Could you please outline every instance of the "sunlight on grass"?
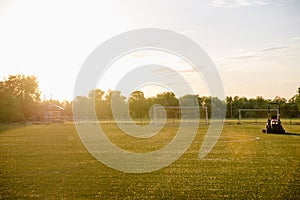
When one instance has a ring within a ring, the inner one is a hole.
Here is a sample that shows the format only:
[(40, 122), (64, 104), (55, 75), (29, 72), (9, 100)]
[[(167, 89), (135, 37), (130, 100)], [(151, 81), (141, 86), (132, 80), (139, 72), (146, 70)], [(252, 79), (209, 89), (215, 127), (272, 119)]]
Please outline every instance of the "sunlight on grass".
[[(300, 138), (300, 126), (285, 125), (286, 130), (291, 133), (298, 133), (293, 135), (287, 135), (265, 134), (261, 133), (262, 126), (254, 124), (240, 125), (226, 125), (217, 144), (208, 156), (200, 160), (197, 156), (208, 126), (200, 126), (198, 133), (193, 143), (183, 156), (169, 166), (155, 172), (142, 174), (132, 174), (120, 172), (107, 167), (95, 159), (86, 151), (77, 134), (74, 125), (53, 124), (49, 125), (15, 126), (5, 125), (0, 125), (0, 144), (1, 148), (0, 161), (0, 186), (0, 199), (20, 199), (29, 198), (52, 199), (65, 199), (116, 198), (202, 198), (206, 199), (217, 198), (261, 198), (274, 199), (295, 198), (299, 194), (300, 150), (299, 146)], [(122, 133), (115, 124), (104, 124), (103, 128), (111, 140), (119, 146), (129, 151), (140, 152), (146, 152), (158, 149), (170, 142), (177, 130), (177, 126), (167, 126), (158, 134), (148, 139), (137, 139)]]

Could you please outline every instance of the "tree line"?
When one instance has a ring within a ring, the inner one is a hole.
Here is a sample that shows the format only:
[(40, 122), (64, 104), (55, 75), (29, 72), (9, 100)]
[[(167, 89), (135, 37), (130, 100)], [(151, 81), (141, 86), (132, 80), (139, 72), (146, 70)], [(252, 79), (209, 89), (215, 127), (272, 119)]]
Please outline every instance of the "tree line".
[[(77, 96), (73, 101), (61, 101), (55, 100), (41, 101), (40, 93), (36, 76), (12, 75), (0, 82), (0, 123), (39, 120), (38, 116), (49, 103), (54, 104), (65, 108), (64, 115), (71, 117), (83, 119), (89, 119), (95, 116), (100, 120), (112, 120), (114, 116), (112, 112), (112, 102), (113, 102), (117, 116), (127, 118), (128, 112), (124, 108), (129, 108), (129, 116), (135, 119), (145, 119), (149, 118), (149, 112), (152, 106), (156, 104), (163, 106), (180, 106), (178, 105), (191, 106), (197, 105), (200, 107), (207, 107), (209, 118), (211, 114), (212, 104), (215, 110), (222, 107), (222, 105), (226, 106), (226, 118), (238, 118), (239, 113), (238, 109), (266, 109), (269, 103), (275, 102), (280, 104), (281, 108), (281, 116), (285, 118), (292, 117), (298, 117), (300, 109), (300, 86), (296, 94), (289, 100), (278, 96), (273, 99), (265, 99), (260, 96), (254, 98), (250, 98), (235, 96), (234, 97), (228, 96), (224, 102), (214, 97), (187, 94), (181, 97), (177, 97), (173, 92), (165, 92), (158, 94), (154, 97), (145, 97), (143, 91), (135, 91), (127, 98), (119, 91), (109, 90), (105, 92), (99, 89), (91, 90), (87, 96)], [(266, 117), (266, 113), (262, 112), (257, 113), (253, 112), (244, 113), (245, 117)], [(167, 117), (174, 117), (174, 112), (169, 112)], [(75, 105), (78, 108), (74, 114), (72, 109)], [(205, 112), (201, 108), (201, 112)]]

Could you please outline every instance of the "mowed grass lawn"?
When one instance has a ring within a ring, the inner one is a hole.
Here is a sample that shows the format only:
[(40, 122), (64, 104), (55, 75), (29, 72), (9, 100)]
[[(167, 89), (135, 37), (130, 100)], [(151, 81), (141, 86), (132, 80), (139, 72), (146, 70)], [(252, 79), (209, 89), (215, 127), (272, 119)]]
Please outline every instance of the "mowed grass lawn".
[[(262, 124), (232, 125), (226, 125), (218, 142), (209, 155), (203, 159), (199, 160), (198, 153), (207, 129), (205, 125), (200, 126), (198, 133), (193, 143), (185, 154), (172, 164), (160, 170), (151, 173), (135, 174), (125, 173), (109, 168), (91, 156), (82, 144), (78, 136), (74, 125), (53, 124), (49, 125), (0, 125), (0, 199), (91, 199), (95, 198), (128, 199), (220, 199), (224, 198), (237, 199), (295, 199), (300, 198), (300, 125), (284, 125), (289, 135), (269, 134), (261, 134)], [(110, 139), (120, 147), (129, 151), (142, 152), (156, 150), (169, 143), (178, 129), (174, 126), (165, 127), (159, 134), (148, 139), (141, 139), (133, 138), (124, 134), (113, 123), (101, 125)]]

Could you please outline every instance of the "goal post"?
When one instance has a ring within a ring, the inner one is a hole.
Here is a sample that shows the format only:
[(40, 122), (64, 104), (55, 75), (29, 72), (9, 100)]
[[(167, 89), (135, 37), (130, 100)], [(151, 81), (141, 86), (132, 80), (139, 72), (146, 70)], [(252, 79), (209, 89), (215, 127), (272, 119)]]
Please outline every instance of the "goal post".
[[(205, 123), (208, 124), (208, 110), (206, 106), (166, 106), (154, 105), (153, 108), (153, 119), (154, 123), (158, 124), (160, 123), (164, 123), (166, 120), (169, 121), (171, 120), (173, 124), (176, 122), (183, 122), (190, 123), (195, 122), (199, 123), (202, 116), (206, 116), (205, 117)], [(202, 115), (200, 113), (204, 113)]]
[[(242, 112), (268, 112), (268, 109), (239, 109), (239, 111), (238, 109), (239, 113), (238, 121), (240, 124), (242, 117)], [(271, 111), (276, 111), (278, 117), (279, 113), (279, 109), (269, 109)]]

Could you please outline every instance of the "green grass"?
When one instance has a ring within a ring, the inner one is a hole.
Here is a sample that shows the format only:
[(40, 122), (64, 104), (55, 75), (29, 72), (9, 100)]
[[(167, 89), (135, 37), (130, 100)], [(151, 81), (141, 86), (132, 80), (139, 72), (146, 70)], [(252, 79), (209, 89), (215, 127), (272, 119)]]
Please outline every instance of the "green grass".
[[(198, 154), (207, 126), (202, 124), (193, 143), (185, 154), (172, 164), (158, 171), (142, 174), (133, 174), (125, 173), (109, 168), (95, 159), (87, 152), (79, 139), (74, 125), (53, 124), (49, 125), (32, 125), (28, 126), (14, 125), (0, 125), (0, 199), (91, 199), (95, 198), (130, 199), (158, 199), (162, 198), (187, 199), (218, 199), (222, 198), (247, 199), (296, 199), (300, 197), (300, 125), (284, 125), (286, 131), (293, 134), (285, 135), (261, 133), (262, 124), (226, 125), (217, 144), (208, 156), (200, 160)], [(103, 128), (111, 140), (119, 146), (129, 151), (140, 152), (152, 151), (160, 148), (168, 143), (176, 133), (177, 126), (169, 126), (163, 129), (161, 133), (149, 139), (138, 139), (122, 134), (115, 124), (102, 124)]]

